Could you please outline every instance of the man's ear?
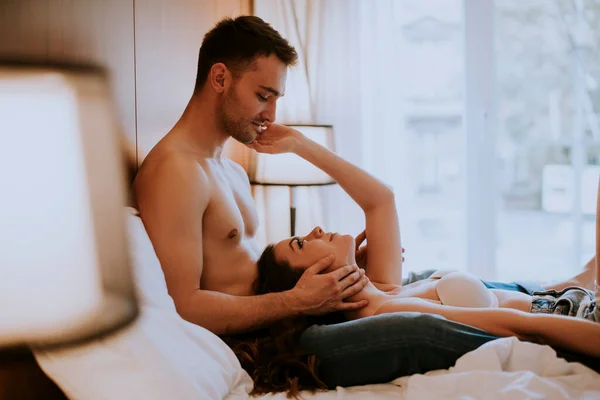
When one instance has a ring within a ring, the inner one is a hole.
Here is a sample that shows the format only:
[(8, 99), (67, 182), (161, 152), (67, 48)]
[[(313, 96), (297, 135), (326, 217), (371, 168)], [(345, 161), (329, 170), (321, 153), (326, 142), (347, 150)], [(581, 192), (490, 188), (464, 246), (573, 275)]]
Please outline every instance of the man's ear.
[(215, 63), (211, 68), (209, 74), (209, 82), (212, 88), (218, 93), (222, 93), (226, 90), (229, 85), (231, 81), (231, 73), (225, 64), (221, 63)]

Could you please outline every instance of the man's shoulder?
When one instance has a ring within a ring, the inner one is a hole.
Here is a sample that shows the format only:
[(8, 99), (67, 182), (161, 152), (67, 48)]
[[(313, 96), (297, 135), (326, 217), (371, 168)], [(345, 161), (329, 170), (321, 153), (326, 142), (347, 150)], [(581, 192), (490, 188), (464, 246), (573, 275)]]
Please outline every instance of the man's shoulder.
[(203, 167), (198, 161), (195, 153), (180, 148), (176, 146), (166, 146), (159, 143), (148, 155), (141, 164), (140, 169), (140, 173), (156, 174), (169, 173), (173, 172), (194, 174), (203, 172)]
[(153, 187), (163, 189), (167, 186), (171, 187), (180, 184), (184, 185), (203, 186), (209, 183), (207, 176), (201, 164), (192, 153), (170, 149), (161, 149), (161, 151), (154, 152), (150, 152), (140, 167), (134, 183), (134, 190), (137, 191), (143, 188)]

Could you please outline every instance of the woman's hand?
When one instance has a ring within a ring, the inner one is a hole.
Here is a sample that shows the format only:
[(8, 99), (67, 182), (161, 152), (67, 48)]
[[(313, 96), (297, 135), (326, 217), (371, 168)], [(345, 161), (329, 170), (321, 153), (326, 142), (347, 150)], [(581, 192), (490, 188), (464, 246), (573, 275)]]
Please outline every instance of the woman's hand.
[[(355, 256), (356, 264), (361, 268), (366, 270), (367, 266), (367, 245), (361, 246), (361, 245), (367, 238), (366, 234), (366, 230), (363, 230), (355, 239)], [(406, 249), (402, 248), (402, 253), (404, 253)], [(406, 258), (402, 257), (402, 262), (404, 262)]]
[(294, 152), (301, 142), (304, 137), (299, 131), (284, 125), (264, 123), (266, 128), (259, 134), (254, 141), (247, 145), (248, 147), (253, 149), (260, 153), (277, 154)]
[(366, 240), (366, 230), (363, 230), (355, 239), (355, 257), (356, 263), (360, 268), (365, 269), (367, 265), (367, 246), (360, 247), (362, 243)]

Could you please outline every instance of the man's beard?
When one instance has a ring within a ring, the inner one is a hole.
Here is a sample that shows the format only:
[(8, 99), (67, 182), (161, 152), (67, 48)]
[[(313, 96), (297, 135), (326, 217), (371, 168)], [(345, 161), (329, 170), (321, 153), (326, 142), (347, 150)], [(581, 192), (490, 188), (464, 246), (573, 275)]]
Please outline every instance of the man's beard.
[(237, 118), (229, 111), (232, 110), (239, 109), (235, 100), (233, 93), (228, 95), (218, 107), (217, 114), (222, 129), (230, 136), (241, 143), (248, 144), (254, 140), (256, 136), (255, 132), (251, 131), (253, 124), (242, 117)]

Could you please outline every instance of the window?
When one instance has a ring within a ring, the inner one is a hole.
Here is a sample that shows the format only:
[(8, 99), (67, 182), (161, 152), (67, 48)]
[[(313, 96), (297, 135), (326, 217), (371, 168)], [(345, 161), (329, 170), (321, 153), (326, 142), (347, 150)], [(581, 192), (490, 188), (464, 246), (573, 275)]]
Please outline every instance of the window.
[(600, 166), (600, 0), (531, 0), (405, 0), (398, 9), (397, 21), (400, 33), (398, 47), (404, 59), (398, 74), (402, 86), (401, 107), (403, 113), (402, 142), (412, 150), (403, 164), (409, 171), (399, 173), (395, 186), (404, 242), (412, 269), (442, 268), (465, 269), (485, 278), (551, 280), (564, 278), (577, 272), (594, 253), (596, 192)]
[(401, 170), (395, 189), (398, 201), (404, 247), (409, 250), (407, 269), (416, 270), (435, 268), (465, 269), (466, 240), (465, 233), (465, 178), (461, 161), (465, 158), (463, 117), (464, 65), (463, 42), (463, 4), (461, 0), (402, 1), (402, 7), (396, 7), (397, 12), (396, 19), (400, 34), (398, 49), (402, 61), (398, 67), (399, 71), (402, 118), (402, 142), (411, 149)]
[(600, 110), (600, 2), (593, 0), (582, 1), (542, 0), (494, 0), (494, 39), (495, 93), (497, 121), (495, 146), (497, 201), (496, 227), (497, 231), (496, 264), (499, 279), (561, 279), (573, 275), (590, 259), (595, 249), (595, 200), (599, 173), (598, 164), (600, 137), (598, 114)]

